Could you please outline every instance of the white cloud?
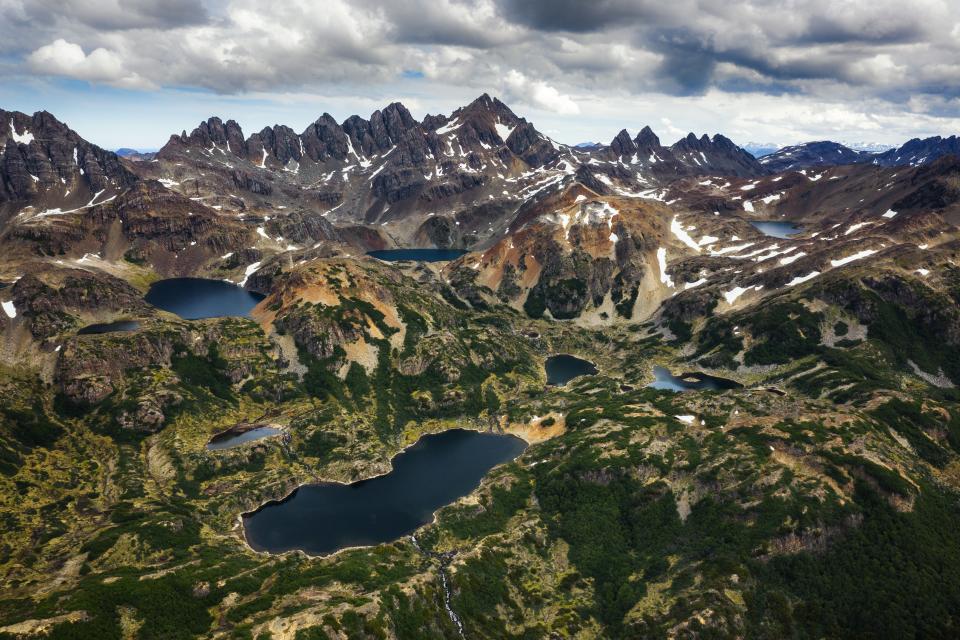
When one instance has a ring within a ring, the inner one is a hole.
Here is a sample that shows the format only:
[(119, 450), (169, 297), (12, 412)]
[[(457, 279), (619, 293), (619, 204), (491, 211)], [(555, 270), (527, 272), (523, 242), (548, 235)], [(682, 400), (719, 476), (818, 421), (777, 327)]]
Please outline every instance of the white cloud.
[(147, 88), (149, 84), (136, 74), (127, 71), (122, 60), (116, 53), (103, 48), (94, 49), (89, 55), (85, 54), (81, 46), (62, 39), (58, 39), (53, 42), (39, 48), (30, 54), (27, 59), (28, 64), (34, 72), (42, 74), (60, 76), (130, 88)]
[(543, 81), (531, 79), (516, 69), (511, 69), (504, 78), (505, 93), (509, 99), (521, 104), (525, 104), (541, 109), (567, 115), (580, 113), (579, 106), (568, 96), (560, 93), (557, 89)]

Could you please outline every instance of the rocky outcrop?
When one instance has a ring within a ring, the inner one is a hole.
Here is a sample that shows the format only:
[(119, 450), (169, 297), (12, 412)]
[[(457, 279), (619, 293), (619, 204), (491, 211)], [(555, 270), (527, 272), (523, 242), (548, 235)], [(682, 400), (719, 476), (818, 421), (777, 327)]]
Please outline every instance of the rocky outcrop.
[(267, 226), (271, 234), (283, 238), (288, 242), (300, 246), (322, 242), (341, 242), (342, 238), (334, 226), (324, 217), (316, 212), (304, 211), (297, 211), (284, 216), (271, 219)]
[(99, 257), (110, 255), (115, 259), (123, 257), (135, 262), (151, 262), (163, 272), (179, 272), (170, 261), (206, 259), (250, 246), (253, 231), (235, 218), (229, 217), (151, 181), (141, 181), (106, 203), (80, 211), (59, 214), (55, 216), (20, 219), (7, 231), (7, 241), (28, 246), (35, 252), (44, 255), (95, 254)]
[(116, 154), (89, 143), (45, 110), (29, 116), (23, 113), (0, 110), (0, 204), (10, 201), (22, 203), (56, 201), (67, 197), (69, 193), (89, 199), (89, 195), (111, 188), (122, 189), (133, 184), (137, 179), (123, 164)]
[(538, 167), (543, 166), (557, 159), (559, 152), (556, 147), (541, 134), (536, 129), (531, 123), (522, 120), (513, 130), (506, 140), (506, 145), (513, 153), (521, 158), (531, 167)]
[(212, 117), (198, 125), (189, 135), (185, 131), (178, 135), (173, 135), (165, 146), (158, 152), (157, 157), (163, 159), (167, 159), (175, 156), (176, 151), (191, 147), (195, 147), (207, 149), (220, 148), (238, 157), (245, 157), (246, 146), (242, 130), (238, 123), (233, 120), (229, 120), (225, 123), (218, 117)]
[(63, 332), (71, 330), (78, 324), (76, 316), (101, 312), (135, 314), (145, 313), (150, 308), (143, 300), (140, 292), (125, 282), (104, 273), (79, 269), (52, 269), (23, 275), (10, 289), (16, 309), (29, 323), (31, 333), (37, 340), (45, 340)]
[(273, 158), (285, 167), (292, 160), (298, 163), (302, 158), (301, 138), (290, 128), (283, 125), (276, 125), (272, 127), (267, 127), (250, 137), (245, 144), (246, 156), (260, 164), (265, 164), (268, 159)]
[(365, 315), (358, 309), (345, 310), (338, 307), (329, 313), (309, 306), (299, 306), (285, 312), (275, 320), (274, 324), (277, 329), (292, 335), (297, 345), (318, 359), (323, 360), (334, 357), (345, 344), (353, 343), (363, 338), (367, 320)]
[(347, 159), (347, 155), (349, 150), (348, 139), (342, 128), (331, 115), (324, 113), (320, 118), (310, 125), (301, 135), (305, 153), (313, 162), (324, 162), (331, 160), (343, 161)]
[(705, 134), (699, 138), (692, 133), (670, 147), (676, 159), (690, 165), (701, 166), (702, 170), (694, 173), (708, 173), (712, 175), (727, 175), (745, 177), (764, 175), (767, 171), (753, 156), (736, 145), (723, 135), (715, 134), (712, 139)]

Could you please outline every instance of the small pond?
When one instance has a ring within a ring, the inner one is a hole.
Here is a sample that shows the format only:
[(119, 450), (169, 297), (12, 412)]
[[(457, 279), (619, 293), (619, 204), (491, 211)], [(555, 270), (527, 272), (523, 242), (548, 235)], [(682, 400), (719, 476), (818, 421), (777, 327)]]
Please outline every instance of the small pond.
[(646, 386), (651, 388), (681, 392), (695, 390), (723, 390), (741, 388), (741, 384), (735, 381), (706, 374), (700, 372), (684, 373), (680, 376), (674, 376), (665, 367), (654, 366), (655, 381)]
[(88, 335), (109, 333), (116, 332), (128, 332), (137, 330), (141, 324), (137, 321), (131, 320), (122, 320), (114, 322), (90, 324), (77, 331), (78, 335)]
[(781, 221), (751, 221), (751, 224), (762, 233), (768, 236), (783, 239), (789, 239), (797, 234), (802, 232), (802, 228), (794, 223)]
[(435, 512), (475, 489), (490, 469), (515, 458), (525, 450), (526, 442), (512, 436), (456, 429), (423, 437), (392, 459), (392, 471), (382, 476), (349, 484), (325, 483), (302, 486), (283, 501), (270, 503), (243, 517), (246, 538), (251, 547), (259, 551), (280, 552), (298, 549), (312, 555), (324, 555), (349, 547), (374, 545), (398, 539), (431, 521)]
[(235, 284), (226, 281), (197, 278), (175, 278), (158, 281), (152, 284), (145, 297), (148, 303), (188, 320), (229, 316), (248, 316), (257, 303), (264, 299), (263, 295), (248, 291)]
[(458, 249), (391, 249), (389, 250), (380, 250), (370, 251), (367, 255), (381, 260), (393, 262), (398, 261), (408, 261), (431, 262), (451, 261), (467, 253), (467, 251)]
[(598, 373), (598, 369), (592, 362), (567, 354), (559, 354), (547, 358), (545, 362), (545, 368), (547, 376), (547, 383), (550, 385), (562, 386), (574, 378), (585, 375), (593, 375)]
[(245, 443), (273, 436), (282, 433), (282, 429), (268, 426), (262, 426), (242, 431), (237, 431), (231, 430), (214, 436), (206, 446), (207, 450), (220, 450), (233, 448)]

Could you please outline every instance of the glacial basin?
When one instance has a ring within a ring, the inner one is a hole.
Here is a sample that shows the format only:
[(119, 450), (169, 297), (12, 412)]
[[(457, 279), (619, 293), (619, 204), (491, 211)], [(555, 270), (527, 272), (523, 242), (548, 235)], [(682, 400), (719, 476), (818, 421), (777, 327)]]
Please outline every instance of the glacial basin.
[(205, 447), (209, 450), (219, 450), (230, 449), (241, 445), (245, 443), (273, 436), (282, 433), (282, 429), (268, 426), (262, 426), (240, 431), (228, 430), (228, 431), (215, 435)]
[(131, 320), (121, 320), (116, 322), (90, 324), (78, 330), (78, 335), (92, 335), (116, 332), (129, 332), (137, 330), (141, 324), (137, 321)]
[(252, 310), (265, 296), (248, 291), (237, 285), (226, 281), (198, 278), (174, 278), (159, 281), (152, 284), (145, 297), (146, 301), (154, 306), (189, 320), (230, 316), (244, 317), (249, 315)]
[(436, 511), (474, 490), (489, 471), (497, 465), (514, 459), (526, 449), (526, 442), (513, 436), (456, 429), (425, 436), (393, 458), (391, 471), (385, 475), (349, 484), (325, 483), (303, 485), (282, 501), (268, 503), (254, 512), (242, 515), (246, 541), (255, 550), (277, 553), (299, 549), (310, 555), (326, 555), (350, 547), (369, 546), (392, 541), (409, 534), (431, 521)]
[(651, 388), (681, 392), (696, 390), (723, 390), (741, 388), (741, 384), (735, 381), (698, 372), (683, 373), (680, 377), (672, 375), (668, 369), (655, 365), (654, 370), (655, 381), (647, 385)]
[(548, 385), (562, 386), (577, 377), (585, 375), (594, 375), (599, 372), (597, 368), (592, 362), (567, 354), (560, 354), (548, 357), (545, 362), (545, 369), (547, 377), (547, 381)]
[(387, 250), (379, 250), (371, 251), (366, 255), (388, 262), (404, 261), (433, 262), (451, 261), (467, 253), (467, 251), (458, 249), (391, 249)]

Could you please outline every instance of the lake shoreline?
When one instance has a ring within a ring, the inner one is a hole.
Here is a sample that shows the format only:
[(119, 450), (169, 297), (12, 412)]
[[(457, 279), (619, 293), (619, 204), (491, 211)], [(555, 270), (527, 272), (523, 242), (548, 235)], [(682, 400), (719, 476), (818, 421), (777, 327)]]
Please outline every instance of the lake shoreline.
[[(392, 541), (365, 545), (348, 546), (326, 554), (312, 554), (300, 549), (292, 549), (284, 551), (274, 552), (264, 549), (258, 549), (253, 546), (248, 538), (244, 519), (252, 516), (269, 506), (282, 504), (294, 497), (299, 490), (305, 487), (319, 485), (337, 485), (345, 487), (387, 476), (395, 471), (394, 460), (399, 456), (418, 444), (423, 438), (459, 430), (477, 433), (513, 437), (525, 443), (524, 449), (510, 461), (514, 461), (526, 453), (531, 445), (539, 441), (525, 438), (520, 433), (500, 432), (469, 427), (458, 426), (453, 428), (422, 434), (413, 442), (405, 446), (390, 457), (389, 470), (347, 482), (331, 480), (316, 479), (300, 483), (281, 497), (267, 500), (252, 510), (238, 512), (234, 529), (239, 528), (238, 533), (245, 547), (256, 554), (282, 557), (288, 554), (299, 554), (312, 559), (333, 557), (345, 551), (375, 547), (381, 544), (388, 544), (401, 539), (407, 534), (402, 534)], [(416, 527), (411, 534), (436, 521), (437, 513), (446, 506), (453, 504), (470, 494), (482, 485), (483, 477), (475, 489), (434, 510), (430, 521)], [(483, 478), (497, 467), (507, 462), (501, 462), (488, 469)]]

